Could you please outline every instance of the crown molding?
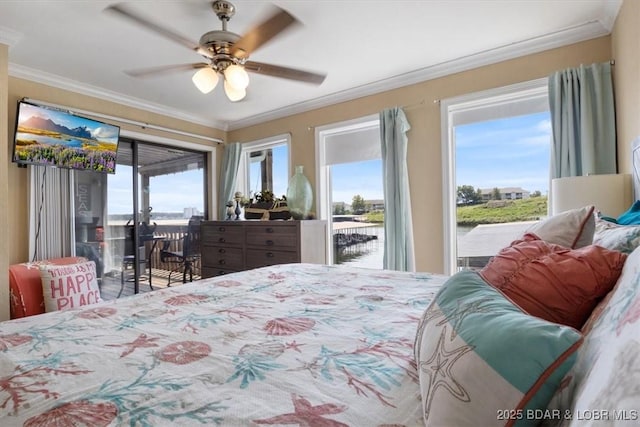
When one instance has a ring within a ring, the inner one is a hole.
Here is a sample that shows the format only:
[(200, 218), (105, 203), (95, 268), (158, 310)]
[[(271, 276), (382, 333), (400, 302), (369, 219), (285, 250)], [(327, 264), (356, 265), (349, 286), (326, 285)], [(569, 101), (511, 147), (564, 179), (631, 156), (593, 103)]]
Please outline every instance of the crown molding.
[(16, 64), (9, 63), (9, 75), (13, 77), (19, 78), (74, 92), (131, 107), (158, 114), (217, 129), (226, 130), (226, 123), (209, 119), (199, 116), (187, 114), (182, 111), (169, 108), (163, 105), (157, 104), (104, 89), (99, 87), (81, 83), (71, 79)]
[[(83, 83), (53, 74), (11, 63), (9, 65), (9, 75), (109, 101), (135, 108), (205, 126), (212, 127), (225, 131), (235, 130), (288, 116), (387, 91), (475, 68), (548, 50), (610, 34), (623, 0), (609, 0), (602, 20), (592, 21), (538, 37), (525, 40), (463, 57), (335, 93), (234, 121), (226, 122), (189, 114), (185, 112)], [(16, 43), (22, 35), (13, 31), (0, 27), (0, 43), (7, 39), (9, 46)]]
[(589, 22), (552, 33), (477, 53), (410, 72), (322, 97), (292, 105), (228, 123), (228, 130), (235, 130), (288, 116), (387, 91), (491, 64), (532, 54), (607, 35), (611, 32), (600, 20)]
[(16, 44), (23, 36), (23, 34), (14, 30), (4, 27), (0, 26), (0, 44), (4, 44), (10, 47)]
[(606, 0), (604, 8), (604, 12), (602, 22), (605, 28), (610, 32), (612, 31), (618, 14), (622, 6), (623, 0)]

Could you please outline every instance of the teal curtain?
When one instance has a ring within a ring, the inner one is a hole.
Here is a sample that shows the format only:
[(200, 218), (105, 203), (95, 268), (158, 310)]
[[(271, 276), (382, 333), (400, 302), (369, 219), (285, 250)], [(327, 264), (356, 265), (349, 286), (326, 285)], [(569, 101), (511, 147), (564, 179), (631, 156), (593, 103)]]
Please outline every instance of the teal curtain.
[(384, 256), (384, 268), (402, 271), (414, 271), (415, 267), (414, 256), (413, 233), (407, 161), (407, 151), (408, 139), (405, 133), (411, 128), (402, 109), (396, 107), (380, 112), (381, 149), (383, 170), (383, 186), (385, 206), (384, 233), (385, 237)]
[(229, 143), (225, 145), (223, 155), (222, 166), (219, 183), (218, 212), (218, 219), (225, 219), (226, 203), (234, 198), (236, 180), (239, 166), (242, 148), (240, 143)]
[(617, 173), (615, 115), (611, 64), (608, 62), (559, 71), (549, 76), (549, 98), (552, 127), (551, 174), (553, 178), (594, 174), (606, 174)]

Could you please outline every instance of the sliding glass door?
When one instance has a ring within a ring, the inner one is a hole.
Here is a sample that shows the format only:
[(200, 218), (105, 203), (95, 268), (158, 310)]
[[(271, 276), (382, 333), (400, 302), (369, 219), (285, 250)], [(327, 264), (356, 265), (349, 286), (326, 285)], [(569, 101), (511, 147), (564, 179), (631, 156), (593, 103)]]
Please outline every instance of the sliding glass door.
[[(165, 247), (173, 251), (181, 250), (181, 238), (186, 232), (189, 219), (194, 216), (207, 217), (206, 182), (207, 170), (206, 153), (132, 140), (122, 139), (119, 144), (115, 174), (107, 175), (85, 172), (77, 173), (75, 194), (76, 216), (76, 253), (97, 260), (103, 299), (110, 299), (167, 286), (170, 271), (182, 267), (162, 259), (161, 250)], [(200, 266), (196, 265), (196, 277)]]

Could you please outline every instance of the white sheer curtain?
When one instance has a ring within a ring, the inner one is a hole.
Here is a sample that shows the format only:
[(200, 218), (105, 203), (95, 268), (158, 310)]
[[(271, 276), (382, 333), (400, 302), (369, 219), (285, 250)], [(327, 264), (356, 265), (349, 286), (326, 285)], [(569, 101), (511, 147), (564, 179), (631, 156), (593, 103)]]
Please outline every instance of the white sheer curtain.
[(39, 167), (29, 166), (29, 254), (30, 260), (34, 261), (73, 255), (73, 243), (75, 239), (73, 227), (73, 176), (71, 170), (48, 167)]
[(384, 183), (385, 217), (384, 221), (385, 237), (384, 268), (402, 271), (415, 271), (415, 262), (411, 205), (407, 161), (407, 151), (408, 139), (405, 133), (411, 128), (402, 109), (396, 107), (384, 110), (380, 114), (381, 152), (382, 156)]

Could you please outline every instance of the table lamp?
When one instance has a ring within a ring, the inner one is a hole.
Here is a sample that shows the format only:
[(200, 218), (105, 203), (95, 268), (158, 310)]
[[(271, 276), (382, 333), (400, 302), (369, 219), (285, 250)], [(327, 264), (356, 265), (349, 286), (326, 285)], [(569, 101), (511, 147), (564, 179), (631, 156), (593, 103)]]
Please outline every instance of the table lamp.
[(632, 183), (631, 174), (600, 174), (572, 177), (567, 177), (552, 179), (550, 197), (551, 215), (572, 209), (579, 208), (592, 204), (603, 216), (616, 217), (628, 210), (632, 203)]

